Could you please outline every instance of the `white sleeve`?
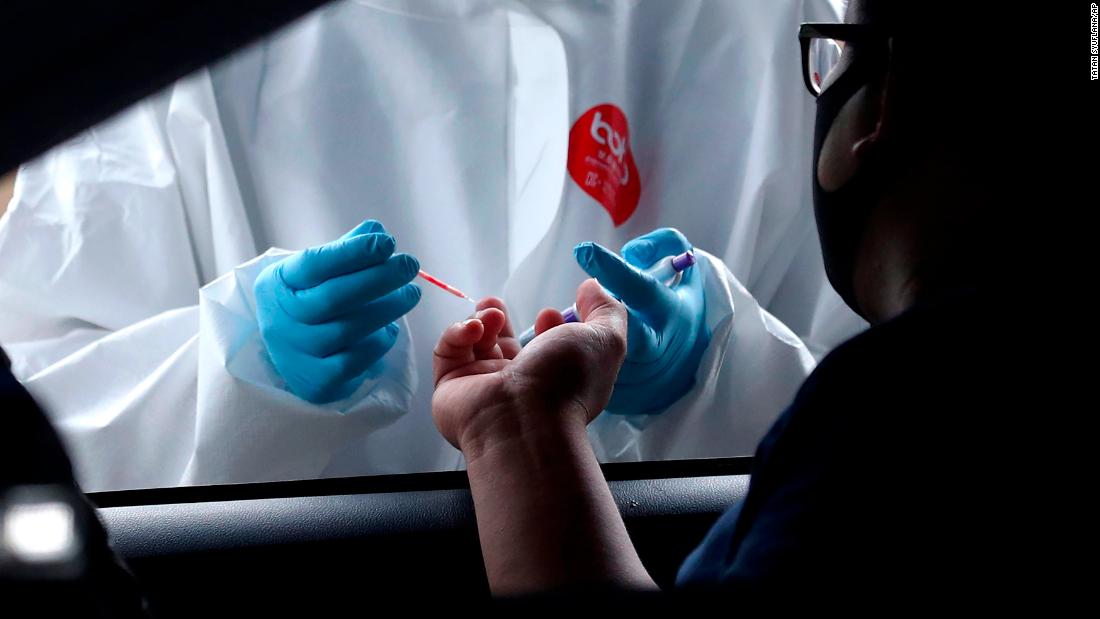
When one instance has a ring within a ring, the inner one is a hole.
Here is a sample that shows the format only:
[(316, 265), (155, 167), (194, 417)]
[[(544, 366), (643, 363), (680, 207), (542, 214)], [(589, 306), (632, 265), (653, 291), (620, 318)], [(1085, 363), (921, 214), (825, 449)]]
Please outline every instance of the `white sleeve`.
[(0, 222), (0, 342), (13, 360), (13, 372), (45, 408), (72, 454), (79, 480), (86, 491), (316, 477), (333, 454), (405, 412), (415, 381), (405, 325), (403, 339), (384, 360), (384, 370), (346, 401), (322, 408), (296, 398), (284, 390), (259, 338), (251, 300), (251, 282), (266, 263), (277, 258), (277, 251), (249, 261), (257, 253), (240, 200), (207, 80), (200, 74), (20, 168), (12, 202)]
[(815, 366), (814, 358), (799, 338), (776, 318), (763, 309), (720, 260), (706, 252), (695, 249), (702, 259), (696, 265), (704, 270), (707, 326), (711, 329), (711, 340), (697, 370), (694, 388), (663, 412), (649, 416), (600, 415), (590, 426), (590, 436), (601, 461), (668, 460), (752, 455), (758, 443), (780, 413), (788, 406), (800, 385)]
[[(168, 160), (149, 156), (147, 149), (157, 150), (153, 109), (143, 108), (128, 114), (127, 118), (90, 131), (19, 169), (12, 202), (0, 223), (0, 342), (11, 357), (15, 374), (48, 412), (72, 455), (79, 478), (87, 491), (177, 484), (193, 449), (198, 319), (197, 290), (200, 284), (173, 167)], [(116, 141), (112, 134), (124, 124), (134, 138)]]
[(368, 379), (347, 399), (323, 405), (313, 405), (290, 393), (271, 362), (261, 338), (256, 318), (253, 284), (263, 268), (290, 253), (275, 248), (209, 284), (200, 291), (198, 389), (195, 451), (182, 480), (186, 485), (313, 478), (321, 476), (332, 457), (357, 440), (394, 422), (409, 410), (418, 379), (414, 366), (408, 322), (402, 317), (397, 344), (374, 366)]

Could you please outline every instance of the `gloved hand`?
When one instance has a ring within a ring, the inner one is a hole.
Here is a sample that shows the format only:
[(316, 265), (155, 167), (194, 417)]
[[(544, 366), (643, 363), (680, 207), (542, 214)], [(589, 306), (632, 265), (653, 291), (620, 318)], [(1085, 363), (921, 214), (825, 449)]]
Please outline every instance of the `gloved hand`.
[(654, 414), (662, 411), (690, 390), (694, 384), (694, 376), (710, 338), (705, 322), (705, 305), (703, 271), (698, 265), (685, 270), (676, 286), (671, 288), (642, 272), (666, 256), (680, 254), (693, 248), (687, 239), (676, 229), (662, 228), (628, 242), (622, 249), (622, 258), (595, 243), (581, 243), (574, 248), (574, 255), (583, 270), (626, 304), (628, 312), (627, 356), (618, 376), (607, 411), (622, 414)]
[(419, 263), (412, 255), (395, 253), (395, 241), (377, 221), (368, 220), (335, 241), (295, 253), (265, 268), (256, 280), (254, 288), (260, 331), (272, 362), (292, 393), (312, 403), (332, 402), (349, 396), (369, 376), (371, 367), (396, 344), (399, 328), (395, 321), (412, 309), (421, 297), (421, 288), (409, 282), (418, 274)]

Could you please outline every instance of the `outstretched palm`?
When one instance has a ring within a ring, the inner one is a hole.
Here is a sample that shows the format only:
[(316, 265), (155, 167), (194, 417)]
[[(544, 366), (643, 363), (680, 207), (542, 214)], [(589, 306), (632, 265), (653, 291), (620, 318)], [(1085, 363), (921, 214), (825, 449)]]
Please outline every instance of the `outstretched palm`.
[(491, 297), (479, 303), (476, 318), (449, 327), (438, 342), (434, 358), (435, 392), (433, 396), (433, 418), (442, 435), (460, 449), (467, 431), (481, 432), (494, 424), (508, 424), (514, 433), (566, 414), (580, 414), (586, 423), (602, 410), (609, 397), (625, 348), (625, 310), (593, 281), (582, 286), (578, 294), (578, 308), (583, 302), (588, 314), (598, 315), (601, 319), (595, 322), (562, 324), (562, 316), (554, 310), (544, 310), (537, 319), (539, 336), (521, 352), (502, 302)]

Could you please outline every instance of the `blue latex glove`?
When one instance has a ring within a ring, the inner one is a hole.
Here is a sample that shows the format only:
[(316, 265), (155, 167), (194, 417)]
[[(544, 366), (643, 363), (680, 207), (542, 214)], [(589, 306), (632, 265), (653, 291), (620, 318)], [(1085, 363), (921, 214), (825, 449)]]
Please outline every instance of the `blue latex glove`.
[(691, 389), (695, 381), (694, 376), (710, 338), (705, 322), (705, 301), (702, 269), (697, 265), (685, 270), (678, 285), (671, 288), (641, 272), (666, 256), (680, 254), (693, 248), (683, 234), (672, 228), (661, 228), (631, 241), (622, 248), (622, 258), (597, 244), (581, 243), (574, 248), (574, 255), (583, 270), (626, 304), (628, 312), (628, 338), (626, 359), (619, 373), (607, 411), (622, 414), (653, 414), (661, 412)]
[(256, 280), (254, 288), (260, 331), (272, 362), (292, 393), (312, 403), (332, 402), (349, 396), (371, 373), (371, 369), (396, 343), (399, 327), (395, 322), (417, 304), (421, 296), (420, 287), (409, 283), (418, 275), (419, 263), (412, 255), (395, 253), (395, 241), (377, 221), (368, 220), (335, 241), (295, 253), (265, 268)]

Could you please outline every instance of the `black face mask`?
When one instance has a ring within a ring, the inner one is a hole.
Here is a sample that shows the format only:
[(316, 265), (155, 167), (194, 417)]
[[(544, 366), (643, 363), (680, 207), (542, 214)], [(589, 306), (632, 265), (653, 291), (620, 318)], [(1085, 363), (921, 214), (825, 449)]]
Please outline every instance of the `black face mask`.
[(854, 271), (856, 255), (863, 237), (869, 215), (880, 199), (885, 182), (881, 158), (875, 158), (875, 162), (863, 165), (845, 185), (832, 192), (826, 191), (818, 180), (818, 163), (823, 143), (840, 110), (860, 88), (873, 80), (872, 66), (861, 65), (853, 61), (817, 99), (812, 173), (814, 210), (826, 273), (830, 283), (850, 308), (865, 318), (856, 301), (854, 291)]

